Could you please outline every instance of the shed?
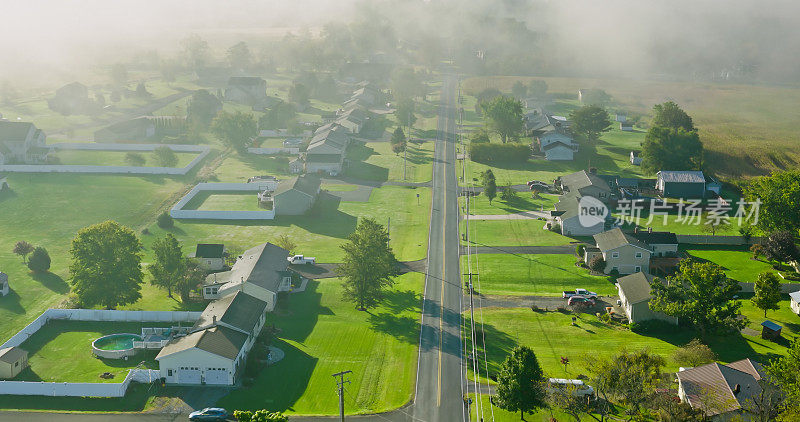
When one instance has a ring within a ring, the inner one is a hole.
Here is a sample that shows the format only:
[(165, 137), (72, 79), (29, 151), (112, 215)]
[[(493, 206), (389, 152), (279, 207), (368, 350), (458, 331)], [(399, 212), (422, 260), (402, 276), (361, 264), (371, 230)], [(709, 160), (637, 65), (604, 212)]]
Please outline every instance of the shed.
[(704, 198), (706, 187), (706, 180), (702, 171), (666, 171), (662, 170), (657, 173), (656, 189), (660, 191), (664, 197), (681, 198)]
[(773, 340), (773, 341), (781, 338), (781, 333), (782, 327), (771, 321), (767, 320), (762, 323), (762, 333), (761, 335), (762, 339)]
[(0, 297), (5, 296), (9, 293), (10, 289), (9, 290), (8, 275), (3, 272), (0, 272)]
[(0, 379), (11, 379), (15, 377), (28, 366), (28, 352), (18, 347), (11, 347), (0, 349)]
[(796, 291), (789, 294), (790, 298), (790, 307), (793, 312), (800, 315), (800, 291)]

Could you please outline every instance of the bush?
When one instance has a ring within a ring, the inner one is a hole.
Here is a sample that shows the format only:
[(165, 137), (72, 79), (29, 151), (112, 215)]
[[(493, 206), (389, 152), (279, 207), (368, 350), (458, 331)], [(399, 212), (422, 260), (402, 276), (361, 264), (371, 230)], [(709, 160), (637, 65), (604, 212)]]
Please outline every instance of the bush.
[(585, 249), (585, 245), (581, 244), (579, 244), (578, 246), (577, 244), (575, 251), (576, 255), (582, 258), (584, 257)]
[(163, 211), (157, 218), (157, 224), (159, 228), (166, 229), (170, 229), (174, 227), (174, 219), (170, 215), (168, 211)]
[(516, 144), (512, 143), (508, 144), (478, 143), (472, 142), (469, 146), (470, 160), (477, 162), (485, 163), (512, 162), (526, 162), (530, 156), (531, 152), (530, 147), (526, 144)]
[(513, 200), (517, 197), (517, 193), (511, 186), (507, 186), (502, 190), (501, 195), (501, 199), (504, 201), (508, 202)]
[(159, 146), (153, 150), (154, 157), (159, 166), (164, 167), (175, 167), (178, 162), (178, 158), (174, 151), (170, 148), (166, 146)]
[(37, 273), (46, 272), (50, 269), (51, 259), (46, 249), (38, 245), (33, 251), (28, 260), (27, 264), (29, 269)]
[(591, 270), (598, 273), (605, 271), (606, 263), (601, 254), (598, 254), (590, 259), (588, 265)]
[(232, 413), (238, 422), (287, 422), (289, 417), (279, 412), (272, 412), (262, 409), (254, 412), (250, 411), (243, 411), (237, 410)]
[(556, 223), (554, 223), (549, 226), (549, 230), (556, 233), (561, 233), (561, 228), (560, 224)]

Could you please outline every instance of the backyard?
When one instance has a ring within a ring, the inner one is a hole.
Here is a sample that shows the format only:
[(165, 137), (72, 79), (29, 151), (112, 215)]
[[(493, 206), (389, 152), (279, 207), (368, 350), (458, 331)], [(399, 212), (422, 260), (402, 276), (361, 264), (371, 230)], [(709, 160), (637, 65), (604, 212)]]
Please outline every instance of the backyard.
[[(127, 152), (117, 151), (70, 150), (68, 149), (63, 149), (49, 155), (57, 158), (59, 163), (65, 165), (93, 165), (116, 166), (128, 166), (132, 165), (125, 160)], [(197, 157), (198, 153), (192, 153), (176, 152), (175, 154), (178, 160), (174, 167), (184, 167)], [(145, 159), (144, 166), (153, 167), (160, 167), (161, 165), (152, 152), (138, 152), (137, 154)]]
[(216, 191), (199, 191), (182, 209), (191, 210), (222, 211), (264, 211), (267, 209), (259, 207), (259, 201), (256, 192)]
[[(533, 245), (544, 246), (569, 245), (575, 239), (544, 229), (545, 221), (531, 218), (515, 219), (477, 220), (469, 219), (469, 240), (471, 245), (476, 246), (529, 246)], [(461, 221), (461, 227), (462, 233), (466, 227), (466, 221)]]

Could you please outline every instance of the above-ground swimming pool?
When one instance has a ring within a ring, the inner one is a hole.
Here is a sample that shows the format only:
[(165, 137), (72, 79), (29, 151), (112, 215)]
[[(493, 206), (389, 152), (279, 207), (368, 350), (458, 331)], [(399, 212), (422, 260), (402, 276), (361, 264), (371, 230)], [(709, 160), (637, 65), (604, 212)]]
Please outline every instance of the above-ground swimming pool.
[(120, 334), (115, 334), (104, 336), (93, 341), (92, 345), (93, 353), (99, 357), (115, 359), (125, 358), (134, 355), (136, 351), (133, 346), (133, 341), (142, 341), (142, 336), (135, 334), (124, 333)]

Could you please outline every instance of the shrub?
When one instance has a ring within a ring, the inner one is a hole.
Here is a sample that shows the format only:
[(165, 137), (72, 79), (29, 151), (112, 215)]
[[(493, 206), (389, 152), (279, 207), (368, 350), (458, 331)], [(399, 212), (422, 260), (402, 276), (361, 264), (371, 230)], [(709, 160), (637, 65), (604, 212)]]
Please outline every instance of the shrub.
[(233, 414), (238, 422), (287, 422), (289, 417), (279, 412), (273, 412), (263, 409), (254, 412), (250, 411), (244, 411), (236, 410)]
[(472, 161), (484, 163), (513, 162), (526, 162), (530, 156), (531, 152), (530, 147), (526, 144), (513, 144), (473, 143), (469, 144), (469, 154)]
[(163, 211), (157, 218), (157, 224), (159, 228), (166, 229), (170, 229), (174, 227), (174, 219), (170, 215), (168, 211)]
[(560, 224), (556, 223), (552, 223), (549, 228), (549, 230), (556, 233), (560, 233), (561, 232), (561, 228)]
[(610, 275), (614, 277), (618, 277), (620, 274), (618, 270), (617, 269), (613, 269), (609, 272), (609, 276)]
[(713, 362), (717, 360), (716, 354), (706, 345), (697, 339), (694, 339), (685, 345), (675, 350), (672, 355), (672, 359), (678, 364), (694, 367)]
[(50, 269), (51, 259), (46, 249), (38, 245), (33, 251), (31, 255), (28, 260), (27, 264), (29, 269), (37, 273), (46, 272)]
[(603, 272), (606, 266), (606, 263), (602, 256), (603, 255), (598, 254), (590, 259), (588, 265), (591, 270), (598, 273)]
[(576, 255), (582, 258), (584, 257), (585, 249), (585, 245), (581, 244), (579, 244), (578, 246), (577, 244), (575, 251)]
[(174, 151), (170, 148), (166, 146), (159, 146), (153, 150), (154, 157), (157, 163), (162, 167), (175, 167), (178, 162), (178, 158)]
[(563, 314), (567, 314), (571, 313), (571, 310), (566, 308), (567, 307), (560, 306), (556, 308), (556, 312), (562, 313)]
[(501, 199), (504, 201), (508, 202), (513, 200), (517, 197), (517, 193), (511, 186), (508, 186), (504, 187), (501, 193)]

